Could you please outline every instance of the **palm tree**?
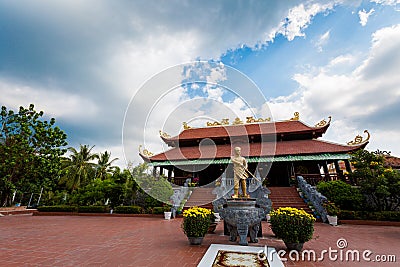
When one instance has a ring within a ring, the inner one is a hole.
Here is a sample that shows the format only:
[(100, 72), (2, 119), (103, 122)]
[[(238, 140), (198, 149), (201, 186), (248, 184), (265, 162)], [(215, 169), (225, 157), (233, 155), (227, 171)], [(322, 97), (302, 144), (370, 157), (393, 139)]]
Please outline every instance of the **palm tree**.
[(98, 158), (98, 155), (91, 152), (94, 146), (90, 147), (87, 145), (80, 145), (80, 151), (78, 151), (72, 147), (67, 148), (71, 153), (70, 157), (63, 160), (64, 168), (64, 175), (59, 182), (66, 184), (67, 188), (73, 191), (79, 188), (80, 185), (87, 184), (91, 175), (94, 174), (94, 169), (96, 164), (91, 161)]
[(103, 152), (105, 153), (100, 153), (99, 157), (98, 158), (98, 162), (96, 168), (96, 178), (103, 180), (107, 179), (108, 174), (110, 174), (120, 169), (116, 166), (112, 166), (112, 163), (117, 160), (119, 159), (117, 158), (115, 158), (111, 160), (111, 153), (107, 151)]

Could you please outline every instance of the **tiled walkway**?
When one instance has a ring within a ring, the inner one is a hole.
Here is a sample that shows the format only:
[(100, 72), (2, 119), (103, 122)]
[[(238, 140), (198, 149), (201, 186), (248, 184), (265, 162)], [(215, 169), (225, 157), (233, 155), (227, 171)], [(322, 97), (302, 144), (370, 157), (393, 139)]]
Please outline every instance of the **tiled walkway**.
[[(190, 246), (180, 227), (182, 219), (164, 220), (158, 217), (120, 217), (44, 216), (13, 215), (0, 218), (0, 266), (180, 266), (196, 266), (211, 243), (232, 244), (226, 236), (222, 236), (223, 226), (219, 224), (215, 234), (211, 234), (206, 236), (201, 246)], [(337, 243), (338, 238), (345, 238), (347, 242), (347, 247), (338, 252), (332, 252), (331, 257), (338, 255), (338, 259), (334, 261), (330, 260), (327, 252), (322, 262), (304, 261), (295, 262), (291, 261), (284, 263), (288, 266), (398, 266), (400, 259), (400, 227), (344, 225), (334, 227), (317, 222), (315, 232), (315, 239), (305, 244), (304, 249), (315, 249), (318, 258), (322, 250), (338, 250)], [(274, 239), (267, 223), (263, 222), (264, 236), (257, 245), (261, 248), (265, 245), (276, 247), (278, 251), (285, 248), (282, 241)], [(374, 259), (377, 254), (396, 255), (397, 263), (367, 262), (362, 260), (362, 252), (367, 249), (373, 252), (368, 258)], [(345, 256), (349, 250), (360, 250), (360, 262), (345, 262)], [(343, 261), (340, 260), (340, 251), (343, 255)]]

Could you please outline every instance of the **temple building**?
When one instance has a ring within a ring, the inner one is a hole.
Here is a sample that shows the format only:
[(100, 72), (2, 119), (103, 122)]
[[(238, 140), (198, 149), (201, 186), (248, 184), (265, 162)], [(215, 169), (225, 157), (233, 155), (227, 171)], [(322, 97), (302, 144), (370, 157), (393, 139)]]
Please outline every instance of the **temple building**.
[(368, 135), (365, 139), (359, 135), (352, 141), (345, 144), (339, 144), (323, 140), (322, 137), (330, 126), (331, 118), (321, 121), (314, 126), (310, 126), (300, 120), (297, 111), (292, 118), (288, 120), (271, 122), (269, 118), (265, 119), (256, 119), (248, 116), (244, 121), (237, 117), (231, 124), (227, 118), (219, 122), (208, 122), (206, 126), (198, 128), (190, 127), (187, 123), (183, 124), (183, 131), (176, 136), (172, 136), (160, 131), (160, 138), (171, 148), (166, 151), (158, 154), (153, 154), (146, 150), (139, 149), (140, 156), (154, 168), (154, 172), (164, 174), (169, 180), (178, 185), (182, 185), (189, 178), (201, 185), (210, 184), (222, 177), (229, 179), (233, 178), (233, 171), (230, 159), (236, 146), (241, 147), (242, 155), (247, 159), (249, 171), (263, 180), (267, 178), (266, 185), (271, 186), (289, 186), (296, 175), (303, 175), (312, 185), (321, 180), (347, 179), (346, 172), (351, 172), (351, 167), (349, 161), (350, 157), (349, 153), (365, 147), (370, 137), (368, 131), (363, 131)]

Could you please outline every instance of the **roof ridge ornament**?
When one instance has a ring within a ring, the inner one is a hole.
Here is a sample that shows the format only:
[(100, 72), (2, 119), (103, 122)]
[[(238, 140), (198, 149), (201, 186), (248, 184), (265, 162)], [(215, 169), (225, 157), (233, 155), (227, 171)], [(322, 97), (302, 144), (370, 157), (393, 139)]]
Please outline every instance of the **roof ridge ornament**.
[(183, 122), (184, 131), (185, 130), (191, 129), (193, 128), (186, 123), (188, 122)]
[(300, 117), (299, 112), (294, 112), (294, 117), (289, 119), (291, 120), (289, 121), (298, 121), (299, 119), (299, 115)]
[(166, 133), (161, 130), (159, 130), (159, 133), (161, 137), (166, 138), (167, 139), (172, 137), (170, 135)]
[(361, 135), (357, 135), (354, 139), (353, 141), (347, 142), (347, 145), (351, 145), (352, 146), (362, 144), (367, 142), (368, 140), (369, 142), (370, 136), (370, 132), (369, 134), (368, 130), (364, 130), (364, 133), (368, 134), (367, 135), (367, 137), (364, 141), (363, 138)]
[(212, 122), (208, 122), (206, 123), (207, 127), (219, 126), (224, 125), (229, 125), (229, 119), (227, 118), (223, 118), (221, 121), (221, 122), (216, 121)]
[(248, 124), (252, 123), (267, 122), (271, 121), (271, 118), (269, 117), (264, 119), (262, 118), (255, 119), (253, 116), (249, 116), (251, 117), (246, 117), (246, 123)]
[(238, 117), (237, 116), (232, 124), (233, 125), (239, 125), (243, 124), (243, 121), (239, 119), (241, 118)]
[(139, 146), (139, 153), (143, 156), (147, 158), (148, 158), (154, 155), (153, 153), (146, 149), (143, 149), (142, 151), (142, 147), (144, 146), (140, 145)]
[(327, 118), (329, 119), (328, 122), (324, 119), (321, 120), (321, 121), (316, 124), (315, 123), (315, 127), (323, 127), (329, 124), (330, 124), (331, 120), (332, 117), (330, 116)]

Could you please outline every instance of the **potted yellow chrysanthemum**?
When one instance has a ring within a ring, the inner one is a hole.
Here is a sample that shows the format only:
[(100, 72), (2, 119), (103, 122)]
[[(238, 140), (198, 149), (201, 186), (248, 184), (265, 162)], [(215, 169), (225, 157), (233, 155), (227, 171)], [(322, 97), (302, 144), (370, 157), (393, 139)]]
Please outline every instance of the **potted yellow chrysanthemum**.
[(200, 245), (202, 241), (210, 226), (212, 213), (210, 209), (203, 208), (199, 207), (193, 207), (188, 209), (183, 212), (183, 219), (182, 228), (184, 232), (188, 238), (190, 244), (196, 245)]
[(314, 230), (314, 224), (315, 220), (314, 216), (308, 213), (301, 209), (301, 210), (295, 208), (287, 207), (283, 207), (278, 209), (271, 212), (270, 217), (271, 228), (275, 235), (283, 240), (286, 246), (290, 250), (294, 250), (301, 251), (304, 243), (312, 239), (313, 234)]

